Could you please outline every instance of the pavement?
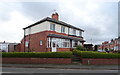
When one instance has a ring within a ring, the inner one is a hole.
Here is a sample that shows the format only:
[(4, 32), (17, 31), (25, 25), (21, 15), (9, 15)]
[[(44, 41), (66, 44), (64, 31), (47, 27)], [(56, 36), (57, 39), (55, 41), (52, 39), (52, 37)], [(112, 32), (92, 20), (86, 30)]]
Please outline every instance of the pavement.
[[(2, 73), (87, 73), (87, 74), (92, 73), (118, 73), (118, 70), (94, 70), (80, 69), (60, 69), (46, 68), (19, 68), (7, 67), (3, 67), (2, 69)], [(58, 74), (60, 75), (62, 74)], [(40, 75), (41, 75), (42, 74), (40, 74)], [(75, 75), (76, 75), (77, 74), (75, 74)]]
[(24, 68), (47, 68), (60, 69), (82, 69), (95, 70), (120, 70), (120, 64), (119, 66), (117, 65), (83, 65), (79, 63), (80, 64), (2, 64), (1, 68), (2, 67), (11, 67)]

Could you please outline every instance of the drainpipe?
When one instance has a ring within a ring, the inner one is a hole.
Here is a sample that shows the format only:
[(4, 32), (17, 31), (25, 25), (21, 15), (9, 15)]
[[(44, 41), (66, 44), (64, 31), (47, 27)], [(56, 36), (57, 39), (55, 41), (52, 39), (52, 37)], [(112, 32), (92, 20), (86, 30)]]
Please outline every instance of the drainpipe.
[(31, 51), (30, 48), (30, 40), (31, 28), (29, 28), (29, 40), (28, 49), (29, 53)]
[(25, 28), (24, 31), (24, 53), (25, 51), (25, 43), (26, 39), (25, 34)]
[(68, 36), (70, 31), (69, 30), (70, 30), (68, 26), (68, 34)]
[(70, 40), (70, 47), (71, 49), (70, 50), (72, 51), (72, 40)]
[(52, 50), (52, 37), (50, 37), (50, 53)]

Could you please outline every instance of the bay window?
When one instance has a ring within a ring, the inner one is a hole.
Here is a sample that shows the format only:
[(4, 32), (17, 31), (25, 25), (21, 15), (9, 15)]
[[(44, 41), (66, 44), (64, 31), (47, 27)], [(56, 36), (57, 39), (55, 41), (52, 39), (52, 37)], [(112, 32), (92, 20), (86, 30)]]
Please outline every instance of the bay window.
[(73, 48), (78, 46), (78, 41), (76, 41), (72, 40), (72, 46)]
[(70, 40), (68, 39), (55, 38), (50, 38), (49, 36), (48, 40), (48, 44), (47, 47), (50, 48), (51, 48), (51, 44), (55, 43), (57, 48), (70, 48)]

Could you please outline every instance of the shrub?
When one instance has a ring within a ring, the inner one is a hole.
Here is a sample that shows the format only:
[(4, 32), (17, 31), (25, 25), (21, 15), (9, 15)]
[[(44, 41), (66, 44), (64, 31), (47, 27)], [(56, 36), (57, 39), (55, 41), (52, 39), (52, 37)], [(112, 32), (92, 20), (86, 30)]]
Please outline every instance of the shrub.
[(80, 45), (79, 44), (76, 48), (76, 50), (83, 51), (87, 51), (87, 49)]
[(120, 54), (110, 53), (103, 53), (99, 52), (87, 51), (79, 51), (75, 50), (77, 51), (73, 51), (73, 55), (74, 54), (81, 56), (83, 58), (120, 58)]
[(73, 54), (79, 56), (81, 56), (81, 52), (83, 51), (73, 50)]
[(72, 56), (72, 52), (11, 52), (7, 53), (2, 53), (2, 57), (14, 57), (27, 58), (70, 58)]

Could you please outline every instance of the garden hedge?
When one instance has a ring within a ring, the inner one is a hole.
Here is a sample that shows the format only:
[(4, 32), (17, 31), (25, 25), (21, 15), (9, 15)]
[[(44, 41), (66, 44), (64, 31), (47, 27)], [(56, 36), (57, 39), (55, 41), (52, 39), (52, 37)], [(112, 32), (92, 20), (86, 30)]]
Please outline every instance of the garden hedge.
[(73, 54), (79, 56), (83, 58), (120, 58), (120, 54), (116, 53), (104, 53), (100, 52), (88, 51), (81, 51), (75, 50), (74, 49)]
[(6, 53), (8, 52), (3, 52), (2, 55), (3, 59), (5, 57), (14, 57), (27, 58), (70, 58), (72, 56), (72, 52), (10, 52)]

